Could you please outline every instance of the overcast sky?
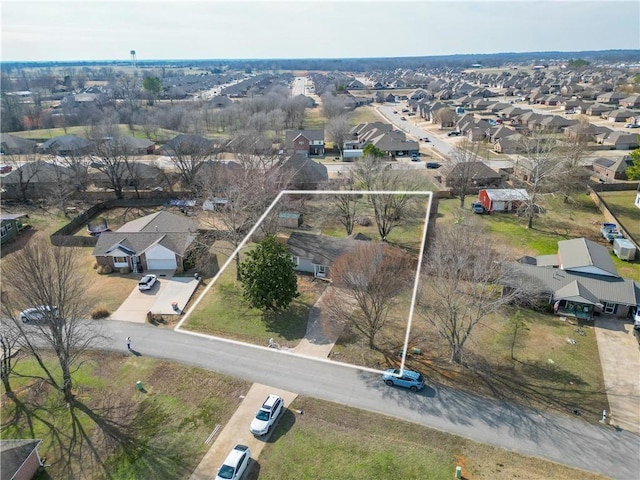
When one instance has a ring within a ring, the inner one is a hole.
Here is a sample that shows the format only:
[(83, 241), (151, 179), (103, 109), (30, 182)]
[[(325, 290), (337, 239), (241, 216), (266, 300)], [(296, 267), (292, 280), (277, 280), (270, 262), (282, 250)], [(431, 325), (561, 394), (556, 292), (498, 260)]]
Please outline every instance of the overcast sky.
[(136, 50), (138, 59), (190, 59), (384, 57), (508, 52), (640, 49), (640, 2), (617, 0), (593, 1), (574, 1), (540, 0), (536, 2), (512, 0), (506, 1), (457, 0), (435, 1), (323, 1), (298, 0), (289, 2), (232, 0), (168, 1), (139, 0), (111, 1), (84, 0), (76, 2), (55, 1), (1, 0), (1, 45), (0, 58), (4, 61), (106, 60), (128, 59), (130, 50)]

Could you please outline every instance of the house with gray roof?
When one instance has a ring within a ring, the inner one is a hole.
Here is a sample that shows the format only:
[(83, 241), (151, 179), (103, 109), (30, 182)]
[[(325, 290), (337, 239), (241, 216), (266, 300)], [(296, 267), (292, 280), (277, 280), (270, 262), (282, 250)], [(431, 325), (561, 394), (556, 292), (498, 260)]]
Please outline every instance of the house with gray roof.
[(279, 169), (283, 174), (283, 178), (286, 184), (286, 188), (302, 190), (312, 190), (320, 188), (328, 182), (328, 171), (326, 166), (309, 158), (303, 154), (298, 153), (290, 156), (280, 164)]
[(622, 156), (618, 158), (610, 158), (600, 157), (595, 159), (592, 164), (592, 167), (595, 172), (608, 179), (626, 180), (626, 169), (632, 164), (631, 159), (627, 156)]
[(294, 232), (289, 237), (287, 241), (287, 245), (292, 255), (295, 265), (296, 271), (311, 274), (315, 277), (329, 279), (330, 277), (330, 266), (342, 255), (348, 252), (360, 242), (369, 241), (367, 237), (362, 235), (358, 235), (345, 238), (339, 238), (328, 236)]
[(75, 135), (64, 135), (52, 138), (41, 144), (38, 150), (40, 153), (64, 156), (79, 155), (83, 155), (89, 153), (93, 145), (91, 141)]
[(558, 255), (545, 255), (534, 258), (526, 257), (526, 261), (509, 265), (521, 279), (527, 279), (539, 287), (550, 303), (554, 305), (555, 314), (591, 320), (596, 316), (611, 316), (617, 318), (626, 318), (640, 302), (640, 284), (634, 280), (622, 278), (616, 270), (607, 248), (592, 241), (582, 238), (558, 241)]
[(324, 136), (324, 129), (301, 129), (297, 130), (289, 130), (285, 131), (284, 149), (293, 154), (299, 153), (309, 156), (323, 156), (324, 154), (325, 143)]
[(184, 261), (197, 236), (198, 224), (189, 217), (174, 214), (163, 210), (128, 222), (116, 231), (101, 233), (94, 249), (93, 254), (98, 265), (107, 265), (114, 269), (127, 268), (134, 272), (141, 272), (149, 270), (174, 270), (180, 273), (184, 268)]
[(36, 149), (36, 142), (32, 140), (26, 139), (5, 133), (0, 133), (0, 153), (7, 155), (22, 154), (34, 153)]
[(31, 479), (35, 477), (39, 470), (43, 465), (43, 459), (39, 456), (38, 447), (42, 441), (38, 439), (2, 439), (0, 442), (0, 462), (2, 469), (0, 476), (1, 480), (14, 480)]

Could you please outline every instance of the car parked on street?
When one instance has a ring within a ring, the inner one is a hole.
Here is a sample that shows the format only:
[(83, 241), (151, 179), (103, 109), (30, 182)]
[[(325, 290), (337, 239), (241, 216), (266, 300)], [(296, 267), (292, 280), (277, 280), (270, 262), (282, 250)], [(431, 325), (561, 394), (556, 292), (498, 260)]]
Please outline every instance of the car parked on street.
[(157, 276), (152, 274), (148, 274), (141, 278), (141, 279), (138, 283), (138, 287), (140, 291), (149, 290), (153, 287), (157, 280)]
[(421, 373), (409, 370), (387, 369), (383, 375), (383, 381), (389, 386), (398, 386), (410, 389), (412, 391), (416, 392), (424, 388), (424, 380)]
[(238, 443), (227, 456), (218, 471), (215, 480), (236, 480), (240, 479), (247, 469), (248, 464), (251, 457), (249, 447)]
[(451, 137), (455, 136), (459, 136), (461, 133), (457, 131), (452, 131), (448, 132), (447, 136)]
[(284, 404), (284, 400), (279, 396), (274, 394), (270, 394), (263, 403), (260, 409), (251, 423), (249, 428), (252, 433), (257, 436), (267, 435), (276, 422), (283, 410)]
[(426, 164), (426, 168), (429, 169), (436, 169), (440, 168), (441, 164), (436, 162), (427, 162)]
[(40, 306), (33, 307), (23, 310), (19, 315), (20, 320), (24, 323), (36, 322), (40, 322), (46, 319), (59, 319), (59, 314), (57, 306), (40, 305)]

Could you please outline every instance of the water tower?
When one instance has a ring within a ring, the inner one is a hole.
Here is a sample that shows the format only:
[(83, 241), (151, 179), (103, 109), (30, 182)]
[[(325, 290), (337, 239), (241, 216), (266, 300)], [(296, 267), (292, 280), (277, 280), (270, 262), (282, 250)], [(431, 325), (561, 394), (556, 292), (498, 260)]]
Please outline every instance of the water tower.
[(131, 50), (130, 52), (131, 62), (131, 66), (135, 68), (137, 66), (136, 64), (137, 60), (136, 56), (136, 52), (135, 50)]

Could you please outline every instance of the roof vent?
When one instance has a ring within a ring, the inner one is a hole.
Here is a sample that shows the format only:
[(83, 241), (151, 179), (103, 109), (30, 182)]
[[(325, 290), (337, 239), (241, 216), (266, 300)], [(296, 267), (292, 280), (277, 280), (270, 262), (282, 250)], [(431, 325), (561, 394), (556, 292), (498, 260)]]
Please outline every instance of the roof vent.
[(155, 231), (158, 232), (159, 230), (158, 226), (156, 224), (155, 229)]

